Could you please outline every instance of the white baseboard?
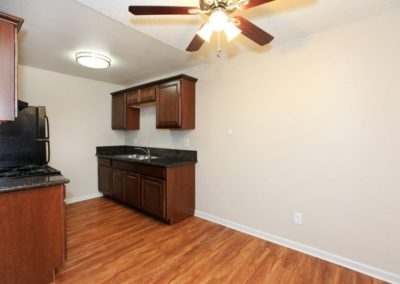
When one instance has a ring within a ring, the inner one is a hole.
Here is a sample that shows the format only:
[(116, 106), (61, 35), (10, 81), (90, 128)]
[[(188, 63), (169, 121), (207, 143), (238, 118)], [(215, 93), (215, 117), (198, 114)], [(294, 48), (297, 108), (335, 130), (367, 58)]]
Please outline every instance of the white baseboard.
[(365, 264), (342, 257), (319, 249), (286, 239), (257, 229), (246, 226), (212, 215), (196, 210), (194, 215), (200, 218), (208, 220), (247, 234), (296, 250), (301, 252), (327, 261), (373, 277), (390, 283), (400, 283), (400, 276)]
[(101, 197), (104, 195), (100, 193), (93, 193), (95, 194), (90, 194), (86, 195), (78, 196), (70, 198), (69, 198), (65, 200), (66, 204), (69, 204), (74, 203), (91, 199)]

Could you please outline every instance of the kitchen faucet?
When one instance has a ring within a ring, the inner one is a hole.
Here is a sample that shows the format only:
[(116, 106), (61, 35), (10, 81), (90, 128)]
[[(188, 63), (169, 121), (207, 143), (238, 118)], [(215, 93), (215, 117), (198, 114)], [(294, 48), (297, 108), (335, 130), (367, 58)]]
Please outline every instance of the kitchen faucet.
[(140, 150), (144, 152), (147, 156), (148, 160), (149, 159), (151, 155), (150, 153), (150, 149), (147, 147), (143, 148), (139, 147), (135, 147), (135, 150)]

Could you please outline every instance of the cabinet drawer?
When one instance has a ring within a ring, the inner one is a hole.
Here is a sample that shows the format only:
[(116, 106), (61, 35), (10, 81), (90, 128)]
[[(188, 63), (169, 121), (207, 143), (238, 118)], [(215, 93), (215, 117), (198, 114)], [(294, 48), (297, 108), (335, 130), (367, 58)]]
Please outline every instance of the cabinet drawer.
[(165, 173), (165, 168), (161, 167), (153, 166), (149, 166), (137, 163), (130, 163), (114, 160), (113, 163), (113, 169), (123, 170), (126, 171), (148, 176), (155, 177), (163, 179), (165, 179), (166, 174)]
[(130, 92), (127, 95), (127, 105), (129, 106), (133, 105), (138, 104), (140, 103), (139, 94), (139, 90), (134, 90)]
[(111, 167), (111, 160), (109, 159), (102, 158), (98, 158), (98, 165), (102, 166)]
[(155, 91), (155, 86), (151, 86), (151, 87), (144, 88), (140, 90), (140, 103), (151, 102), (156, 100)]

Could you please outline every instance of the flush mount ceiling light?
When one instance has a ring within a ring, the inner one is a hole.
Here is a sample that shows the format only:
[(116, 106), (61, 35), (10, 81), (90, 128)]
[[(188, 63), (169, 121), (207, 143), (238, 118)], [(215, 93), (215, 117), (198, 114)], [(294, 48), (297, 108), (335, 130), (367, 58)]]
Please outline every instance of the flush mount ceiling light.
[(98, 69), (104, 69), (110, 67), (111, 61), (107, 56), (93, 52), (79, 52), (75, 54), (76, 60), (79, 64), (89, 68)]
[(256, 7), (270, 2), (274, 0), (199, 0), (199, 7), (171, 6), (129, 6), (129, 10), (132, 14), (140, 16), (151, 15), (194, 15), (203, 14), (209, 16), (209, 21), (202, 26), (190, 43), (185, 51), (193, 52), (199, 50), (205, 41), (209, 42), (214, 31), (218, 33), (218, 48), (219, 46), (219, 38), (220, 32), (224, 31), (228, 41), (234, 39), (237, 35), (241, 34), (258, 44), (262, 46), (268, 44), (273, 40), (273, 36), (264, 31), (241, 16), (235, 15), (230, 15), (238, 11)]

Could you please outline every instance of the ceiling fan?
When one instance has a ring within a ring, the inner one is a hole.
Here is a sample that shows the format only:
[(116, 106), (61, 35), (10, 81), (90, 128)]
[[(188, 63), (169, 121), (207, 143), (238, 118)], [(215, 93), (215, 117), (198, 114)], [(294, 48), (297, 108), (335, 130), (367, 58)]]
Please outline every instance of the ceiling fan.
[(231, 40), (241, 33), (248, 38), (261, 46), (268, 44), (273, 40), (273, 36), (264, 31), (241, 16), (231, 16), (235, 11), (249, 9), (272, 1), (274, 0), (200, 0), (199, 7), (171, 6), (129, 6), (129, 11), (135, 15), (193, 15), (204, 14), (209, 16), (209, 22), (202, 25), (202, 26), (188, 46), (186, 51), (193, 52), (199, 50), (205, 41), (209, 42), (214, 31), (219, 32), (224, 31), (229, 42)]

